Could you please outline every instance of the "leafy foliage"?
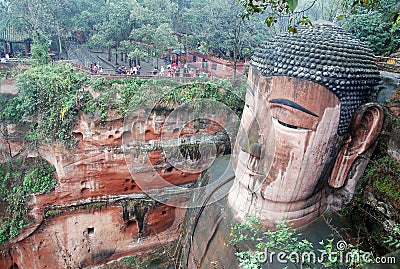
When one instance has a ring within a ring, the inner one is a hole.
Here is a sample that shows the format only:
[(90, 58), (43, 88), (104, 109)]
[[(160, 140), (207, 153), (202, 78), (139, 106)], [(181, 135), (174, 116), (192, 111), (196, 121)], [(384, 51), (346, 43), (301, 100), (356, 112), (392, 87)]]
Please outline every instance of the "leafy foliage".
[[(84, 10), (85, 18), (91, 18), (90, 14), (99, 12), (101, 14), (89, 29), (91, 33), (89, 40), (90, 46), (101, 48), (115, 48), (116, 53), (127, 53), (131, 59), (138, 60), (145, 57), (151, 52), (155, 56), (160, 57), (163, 52), (177, 44), (177, 39), (174, 34), (171, 17), (177, 12), (176, 5), (171, 1), (152, 0), (140, 1), (125, 0), (119, 1), (107, 1), (102, 7), (89, 5)], [(76, 21), (80, 22), (80, 17), (76, 17)]]
[[(258, 217), (251, 215), (246, 215), (242, 223), (235, 224), (231, 229), (229, 245), (234, 246), (236, 250), (235, 254), (242, 269), (258, 269), (262, 268), (264, 263), (271, 257), (269, 253), (277, 254), (279, 258), (291, 263), (297, 268), (319, 268), (319, 265), (314, 264), (315, 261), (300, 258), (306, 253), (320, 253), (323, 259), (316, 259), (326, 268), (340, 268), (340, 266), (346, 266), (346, 268), (356, 268), (369, 262), (361, 259), (345, 260), (339, 258), (342, 257), (348, 252), (357, 257), (363, 256), (366, 252), (357, 248), (351, 244), (347, 245), (347, 249), (340, 249), (334, 243), (334, 239), (326, 239), (319, 242), (321, 248), (316, 248), (311, 242), (306, 239), (300, 239), (301, 234), (291, 227), (285, 219), (277, 224), (274, 231), (269, 230), (265, 232)], [(243, 246), (251, 246), (255, 247), (244, 251), (240, 249)]]
[(384, 243), (388, 245), (388, 246), (393, 248), (397, 250), (400, 249), (400, 238), (395, 238), (397, 237), (395, 236), (400, 237), (400, 225), (397, 225), (393, 230), (393, 236), (391, 235), (387, 236), (385, 239)]
[[(399, 6), (394, 5), (387, 7), (386, 2), (397, 2), (393, 0), (309, 0), (305, 1), (291, 0), (240, 0), (236, 1), (216, 0), (193, 0), (187, 1), (167, 0), (110, 0), (100, 4), (94, 0), (39, 0), (6, 0), (0, 10), (2, 17), (10, 19), (16, 27), (25, 27), (33, 36), (37, 33), (41, 33), (51, 39), (60, 52), (68, 44), (64, 42), (77, 35), (82, 40), (89, 40), (90, 46), (109, 49), (109, 61), (111, 61), (111, 50), (115, 48), (115, 53), (124, 53), (134, 60), (141, 60), (149, 55), (159, 58), (168, 54), (170, 48), (184, 47), (196, 50), (201, 47), (206, 48), (205, 52), (229, 59), (233, 62), (244, 59), (250, 55), (253, 47), (270, 34), (271, 30), (264, 27), (263, 22), (270, 26), (276, 26), (296, 33), (298, 24), (311, 24), (311, 18), (335, 20), (336, 18), (351, 17), (353, 13), (363, 10), (367, 13), (372, 10), (376, 10), (383, 14), (384, 24), (376, 26), (377, 38), (371, 38), (378, 42), (382, 36), (381, 30), (386, 30), (391, 40), (386, 52), (393, 51), (399, 46)], [(366, 39), (369, 34), (376, 35), (371, 29), (376, 28), (368, 21), (365, 32), (361, 20), (358, 29)], [(242, 21), (240, 14), (247, 19)], [(378, 17), (370, 19), (378, 20)]]
[(209, 0), (205, 1), (192, 1), (189, 8), (183, 8), (181, 14), (183, 23), (181, 31), (185, 33), (190, 33), (190, 35), (186, 35), (183, 41), (194, 49), (199, 50), (205, 53), (211, 53), (216, 56), (227, 59), (233, 62), (240, 59), (243, 60), (247, 56), (251, 55), (252, 50), (261, 40), (265, 40), (270, 34), (270, 29), (265, 28), (263, 16), (252, 16), (244, 20), (240, 17), (243, 7), (238, 1), (230, 1), (220, 0), (214, 1)]
[(48, 192), (55, 187), (56, 181), (54, 174), (55, 168), (42, 159), (29, 159), (18, 159), (12, 160), (6, 163), (0, 164), (0, 203), (1, 207), (0, 230), (0, 244), (2, 244), (10, 238), (17, 236), (20, 229), (30, 221), (28, 217), (29, 207), (27, 206), (27, 202), (32, 194), (36, 194)]
[(18, 76), (17, 84), (20, 90), (19, 94), (15, 97), (7, 102), (7, 105), (1, 108), (7, 120), (17, 123), (24, 124), (30, 126), (30, 131), (27, 136), (26, 139), (34, 144), (39, 144), (44, 142), (57, 141), (73, 147), (72, 127), (75, 125), (77, 112), (75, 105), (77, 101), (77, 93), (86, 78), (81, 74), (76, 72), (72, 65), (68, 64), (51, 64), (37, 66), (30, 68), (25, 72)]
[[(59, 142), (68, 147), (74, 147), (76, 142), (71, 132), (77, 121), (79, 111), (94, 115), (102, 121), (106, 119), (110, 108), (125, 117), (131, 110), (142, 104), (146, 104), (151, 107), (171, 109), (180, 104), (201, 98), (207, 98), (224, 103), (240, 115), (243, 107), (244, 85), (233, 87), (229, 80), (205, 79), (200, 82), (184, 84), (175, 80), (157, 80), (135, 78), (119, 80), (107, 80), (103, 78), (94, 78), (90, 80), (68, 64), (58, 64), (54, 63), (49, 65), (36, 66), (19, 75), (17, 83), (20, 89), (19, 95), (11, 99), (0, 98), (0, 102), (5, 103), (0, 108), (3, 116), (2, 121), (9, 121), (29, 126), (30, 130), (25, 139), (34, 146), (42, 143)], [(96, 94), (95, 98), (83, 87), (92, 87)]]
[(242, 113), (243, 105), (243, 86), (232, 89), (232, 85), (226, 80), (206, 81), (203, 83), (198, 82), (186, 84), (180, 87), (178, 87), (170, 91), (165, 97), (165, 102), (171, 102), (177, 105), (193, 101), (197, 99), (209, 99), (212, 101), (217, 101), (222, 103), (228, 106), (238, 114)]
[[(346, 207), (342, 210), (344, 215), (351, 219), (352, 226), (359, 231), (361, 235), (366, 237), (365, 241), (372, 242), (378, 246), (380, 250), (380, 254), (385, 254), (388, 252), (397, 250), (400, 237), (399, 227), (397, 225), (391, 230), (384, 219), (388, 216), (384, 216), (382, 221), (382, 214), (389, 214), (394, 221), (398, 223), (399, 218), (398, 214), (386, 213), (381, 212), (377, 208), (384, 204), (379, 201), (386, 201), (387, 206), (391, 207), (390, 204), (397, 206), (400, 200), (400, 184), (398, 176), (400, 172), (400, 164), (394, 159), (385, 154), (380, 153), (376, 158), (371, 160), (366, 169), (364, 174), (360, 180), (360, 185), (354, 198), (351, 204)], [(394, 208), (392, 212), (397, 212)]]
[[(313, 250), (313, 244), (306, 239), (302, 240), (299, 239), (300, 234), (295, 229), (291, 228), (285, 220), (277, 224), (275, 231), (269, 231), (263, 232), (261, 223), (258, 217), (247, 215), (242, 223), (238, 223), (232, 228), (230, 233), (231, 239), (228, 244), (232, 245), (236, 245), (236, 248), (239, 249), (238, 244), (247, 241), (251, 244), (251, 243), (255, 244), (255, 251), (250, 250), (242, 251), (237, 251), (235, 255), (236, 255), (241, 266), (245, 269), (255, 269), (262, 268), (263, 263), (260, 259), (260, 253), (264, 253), (266, 250), (274, 252), (280, 251), (286, 253), (288, 258), (290, 253), (296, 253), (301, 254), (305, 252), (309, 252)], [(294, 260), (292, 262), (297, 263)]]
[[(101, 15), (101, 16), (97, 18), (96, 24), (93, 26), (94, 30), (91, 44), (98, 47), (118, 47), (121, 41), (128, 38), (133, 26), (133, 22), (130, 18), (130, 13), (133, 8), (133, 1), (119, 1), (111, 0), (100, 6), (98, 4), (97, 7)], [(93, 10), (89, 11), (93, 13)]]
[[(301, 3), (296, 0), (286, 0), (282, 1), (274, 0), (238, 0), (244, 6), (245, 10), (242, 16), (246, 18), (259, 13), (266, 14), (265, 22), (269, 27), (277, 23), (279, 19), (285, 18), (289, 18), (287, 24), (289, 31), (296, 33), (298, 24), (311, 24), (310, 18), (317, 19), (333, 20), (347, 18), (351, 20), (348, 24), (352, 26), (354, 22), (355, 24), (351, 30), (354, 33), (358, 33), (357, 37), (362, 37), (369, 42), (374, 41), (370, 44), (378, 51), (382, 48), (379, 43), (385, 42), (389, 46), (386, 52), (394, 51), (399, 45), (400, 7), (396, 1), (390, 0), (353, 0), (331, 1), (312, 0)], [(371, 19), (365, 18), (357, 18), (358, 13), (372, 15)], [(387, 36), (382, 31), (390, 32), (390, 45), (387, 41)], [(382, 18), (383, 25), (378, 24)], [(374, 12), (382, 14), (378, 17)], [(312, 13), (316, 11), (317, 15)], [(383, 34), (385, 39), (382, 39)]]
[(114, 53), (126, 53), (133, 60), (143, 60), (149, 55), (159, 57), (169, 55), (170, 49), (198, 49), (200, 42), (207, 43), (207, 48), (219, 57), (225, 57), (233, 61), (245, 59), (250, 49), (261, 39), (265, 39), (268, 31), (264, 26), (262, 16), (254, 16), (248, 20), (241, 20), (239, 15), (243, 8), (241, 4), (236, 1), (219, 0), (215, 1), (189, 0), (191, 1), (161, 0), (110, 0), (100, 4), (94, 0), (77, 0), (73, 1), (63, 0), (52, 1), (48, 0), (7, 0), (11, 3), (9, 10), (3, 14), (11, 17), (15, 25), (23, 24), (16, 19), (21, 17), (32, 37), (37, 33), (41, 33), (53, 41), (52, 46), (56, 44), (59, 51), (68, 45), (65, 41), (78, 36), (81, 41), (88, 40), (88, 44), (92, 47), (109, 49), (109, 61), (111, 61), (111, 50), (115, 49)]
[(32, 58), (37, 61), (35, 62), (40, 65), (44, 65), (48, 63), (49, 61), (48, 50), (49, 46), (49, 42), (47, 38), (42, 34), (36, 33), (35, 38), (34, 44), (32, 46), (31, 50)]
[[(137, 107), (138, 104), (147, 100), (152, 100), (149, 95), (151, 91), (147, 92), (143, 87), (150, 84), (154, 83), (153, 87), (157, 88), (157, 82), (153, 82), (138, 78), (126, 79), (121, 79), (107, 80), (103, 78), (95, 78), (88, 82), (99, 95), (98, 97), (94, 98), (90, 95), (85, 96), (85, 103), (83, 107), (83, 111), (90, 114), (96, 114), (104, 120), (109, 109), (113, 109), (125, 117), (129, 113), (131, 109)], [(147, 94), (140, 94), (141, 92)], [(160, 87), (162, 88), (160, 83)]]
[[(373, 10), (359, 9), (361, 8), (355, 9), (354, 14), (348, 15), (344, 24), (343, 27), (368, 45), (373, 50), (376, 55), (382, 55), (389, 54), (396, 50), (400, 45), (400, 27), (398, 23), (395, 10), (400, 7), (395, 1), (387, 0), (389, 1), (380, 1), (379, 5), (375, 1)], [(390, 20), (395, 18), (395, 22)]]
[(353, 9), (353, 13), (358, 7), (364, 7), (368, 9), (369, 10), (371, 10), (375, 8), (380, 4), (381, 0), (344, 0), (342, 3), (346, 8)]
[(98, 115), (103, 115), (110, 109), (114, 109), (119, 113), (124, 116), (128, 115), (133, 109), (142, 108), (146, 106), (150, 108), (171, 110), (184, 103), (193, 101), (197, 99), (208, 99), (221, 102), (229, 107), (240, 115), (244, 105), (243, 100), (245, 90), (243, 84), (237, 87), (233, 87), (229, 80), (208, 79), (198, 82), (183, 84), (175, 80), (156, 80), (135, 78), (137, 79), (112, 80), (96, 79), (90, 82), (96, 90), (102, 94), (96, 98), (88, 98), (84, 105), (83, 110), (88, 113), (95, 113)]
[(400, 203), (400, 180), (398, 176), (400, 172), (400, 164), (394, 159), (388, 156), (384, 156), (376, 160), (373, 160), (366, 170), (365, 177), (376, 189), (378, 191), (383, 195), (389, 198), (394, 200), (398, 203)]
[[(242, 4), (244, 6), (245, 10), (242, 15), (242, 17), (247, 18), (252, 15), (259, 13), (266, 13), (265, 23), (270, 27), (278, 21), (278, 19), (284, 16), (289, 17), (289, 21), (288, 30), (293, 33), (297, 32), (297, 26), (300, 24), (304, 25), (307, 24), (311, 24), (311, 22), (307, 16), (304, 16), (299, 19), (296, 15), (295, 11), (298, 6), (298, 0), (283, 0), (285, 1), (271, 0), (273, 1), (267, 0), (256, 1), (248, 0), (239, 0)], [(296, 13), (301, 13), (300, 11)]]
[(26, 173), (24, 177), (23, 184), (24, 188), (25, 188), (29, 190), (33, 193), (43, 193), (48, 192), (55, 186), (56, 182), (56, 180), (52, 175), (55, 171), (55, 167), (51, 166), (44, 162), (43, 166), (37, 167), (36, 167), (32, 170)]

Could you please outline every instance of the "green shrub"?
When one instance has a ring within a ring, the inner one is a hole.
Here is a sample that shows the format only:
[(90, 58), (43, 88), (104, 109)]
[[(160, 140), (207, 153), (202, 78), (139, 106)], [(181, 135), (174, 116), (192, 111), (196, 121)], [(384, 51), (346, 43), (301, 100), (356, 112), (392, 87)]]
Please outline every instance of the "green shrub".
[(393, 21), (393, 17), (399, 7), (398, 1), (392, 0), (387, 0), (385, 1), (379, 1), (379, 6), (372, 10), (364, 9), (360, 8), (355, 10), (354, 14), (348, 16), (346, 21), (343, 26), (343, 28), (355, 35), (359, 39), (367, 44), (373, 51), (375, 55), (389, 55), (397, 50), (400, 45), (400, 28), (398, 24)]
[[(357, 260), (355, 259), (344, 260), (339, 258), (344, 256), (349, 252), (358, 257), (362, 257), (367, 253), (348, 243), (345, 248), (340, 248), (340, 244), (335, 244), (333, 239), (324, 239), (319, 242), (320, 248), (314, 247), (313, 243), (305, 239), (300, 240), (301, 234), (291, 227), (285, 219), (277, 224), (274, 231), (269, 230), (264, 232), (259, 217), (246, 215), (242, 223), (237, 223), (231, 228), (230, 239), (227, 244), (234, 246), (236, 250), (236, 256), (242, 269), (259, 269), (263, 268), (263, 261), (259, 258), (263, 258), (269, 259), (269, 254), (273, 253), (282, 258), (289, 264), (291, 264), (297, 268), (320, 268), (322, 264), (324, 268), (341, 268), (343, 265), (346, 268), (357, 268), (369, 262), (362, 259)], [(310, 253), (314, 253), (317, 261), (320, 265), (313, 262), (315, 261), (300, 258), (304, 254)], [(250, 249), (242, 250), (243, 246), (250, 246)], [(281, 254), (285, 255), (283, 258)]]
[(24, 187), (32, 193), (36, 194), (48, 192), (52, 189), (53, 189), (56, 183), (56, 179), (54, 178), (52, 174), (53, 174), (55, 170), (54, 166), (51, 166), (47, 164), (42, 165), (44, 166), (36, 167), (31, 171), (26, 174), (25, 175), (23, 183)]
[(394, 200), (398, 203), (400, 203), (400, 179), (398, 175), (400, 174), (400, 164), (394, 159), (388, 156), (384, 156), (372, 161), (371, 161), (367, 168), (366, 172), (364, 176), (371, 186), (375, 187), (375, 191), (378, 191), (381, 195)]
[(74, 108), (77, 101), (77, 92), (86, 79), (81, 73), (77, 72), (72, 65), (64, 63), (54, 63), (46, 65), (40, 65), (31, 67), (17, 77), (17, 85), (20, 91), (18, 95), (10, 100), (4, 101), (4, 106), (0, 107), (0, 111), (3, 115), (3, 120), (7, 120), (16, 123), (23, 124), (30, 126), (30, 130), (25, 139), (33, 144), (47, 143), (53, 141), (58, 141), (66, 145), (73, 146), (74, 139), (72, 135), (72, 131), (77, 119), (77, 110)]
[(21, 228), (30, 221), (28, 213), (29, 213), (30, 208), (26, 205), (32, 194), (36, 194), (48, 192), (53, 189), (56, 183), (54, 176), (55, 169), (45, 161), (40, 159), (33, 160), (29, 159), (17, 159), (6, 163), (0, 164), (0, 201), (1, 205), (0, 226), (0, 244), (2, 244), (10, 238), (17, 236)]
[[(112, 80), (107, 80), (103, 78), (95, 78), (90, 80), (71, 65), (64, 63), (54, 63), (30, 67), (23, 73), (18, 75), (17, 84), (20, 90), (18, 95), (11, 99), (0, 98), (0, 110), (3, 120), (26, 125), (30, 127), (30, 131), (24, 138), (34, 146), (43, 143), (59, 142), (69, 147), (74, 147), (78, 141), (73, 137), (72, 131), (78, 119), (78, 114), (80, 110), (93, 115), (105, 122), (108, 115), (108, 110), (112, 109), (124, 116), (129, 114), (133, 109), (147, 107), (172, 109), (181, 104), (203, 98), (221, 102), (240, 114), (244, 105), (244, 84), (234, 88), (228, 80), (212, 79), (204, 79), (199, 82), (184, 83), (171, 79), (145, 79), (135, 78)], [(87, 90), (79, 91), (83, 88), (92, 87), (100, 96), (93, 97)]]

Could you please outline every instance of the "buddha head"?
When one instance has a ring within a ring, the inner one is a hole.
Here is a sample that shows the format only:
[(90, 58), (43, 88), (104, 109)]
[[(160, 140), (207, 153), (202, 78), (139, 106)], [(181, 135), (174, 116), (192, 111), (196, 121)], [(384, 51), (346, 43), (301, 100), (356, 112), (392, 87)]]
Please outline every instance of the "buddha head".
[(333, 189), (342, 189), (349, 185), (354, 186), (360, 174), (354, 172), (354, 166), (359, 164), (357, 160), (371, 148), (378, 136), (382, 127), (383, 113), (379, 105), (368, 101), (375, 86), (379, 80), (379, 75), (371, 50), (339, 27), (330, 23), (321, 23), (311, 26), (299, 27), (298, 34), (283, 33), (268, 41), (257, 49), (252, 59), (248, 77), (245, 106), (233, 153), (233, 161), (235, 173), (235, 182), (228, 196), (229, 205), (242, 217), (246, 214), (256, 214), (267, 225), (285, 218), (296, 226), (300, 226), (313, 220), (325, 212), (329, 205), (326, 193)]

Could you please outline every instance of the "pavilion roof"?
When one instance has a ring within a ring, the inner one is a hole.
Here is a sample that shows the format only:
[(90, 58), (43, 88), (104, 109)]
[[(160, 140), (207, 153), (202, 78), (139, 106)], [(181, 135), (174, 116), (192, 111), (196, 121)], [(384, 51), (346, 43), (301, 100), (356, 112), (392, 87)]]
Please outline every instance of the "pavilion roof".
[(31, 39), (31, 37), (28, 31), (24, 30), (23, 29), (23, 28), (16, 27), (14, 23), (8, 18), (4, 18), (0, 20), (0, 41), (12, 42), (14, 43), (23, 42), (27, 40)]

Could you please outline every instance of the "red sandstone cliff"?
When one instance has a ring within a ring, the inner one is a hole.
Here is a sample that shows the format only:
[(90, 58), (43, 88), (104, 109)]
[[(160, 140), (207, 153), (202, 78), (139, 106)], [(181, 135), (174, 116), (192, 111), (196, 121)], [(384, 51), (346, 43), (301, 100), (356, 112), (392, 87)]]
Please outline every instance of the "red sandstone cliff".
[[(74, 136), (79, 141), (76, 149), (69, 150), (59, 144), (45, 145), (34, 151), (26, 149), (22, 136), (25, 131), (20, 126), (10, 125), (8, 129), (9, 136), (7, 140), (1, 139), (2, 154), (0, 161), (5, 162), (10, 153), (13, 157), (18, 154), (39, 155), (55, 166), (57, 175), (57, 185), (51, 193), (34, 196), (31, 201), (33, 222), (7, 244), (0, 247), (0, 268), (83, 268), (104, 263), (128, 255), (140, 255), (155, 248), (169, 244), (178, 238), (186, 210), (154, 201), (149, 196), (166, 193), (162, 199), (167, 202), (172, 199), (181, 203), (185, 202), (185, 198), (175, 186), (195, 182), (200, 171), (183, 171), (171, 166), (166, 155), (169, 148), (176, 148), (175, 142), (168, 145), (178, 135), (168, 132), (162, 132), (167, 111), (155, 113), (146, 118), (136, 118), (133, 123), (142, 127), (135, 135), (124, 127), (124, 118), (110, 111), (106, 122), (101, 122), (85, 114), (80, 114), (79, 122), (73, 131)], [(223, 153), (228, 149), (223, 139), (222, 127), (213, 121), (203, 123), (202, 127), (190, 124), (180, 131), (179, 137), (184, 138), (186, 145), (181, 144), (177, 149), (191, 166), (195, 165), (198, 157), (190, 147), (196, 147), (205, 137), (218, 140), (212, 158)], [(124, 153), (123, 146), (139, 133), (143, 138), (138, 143), (145, 149), (138, 152)], [(144, 183), (147, 192), (141, 191)]]

